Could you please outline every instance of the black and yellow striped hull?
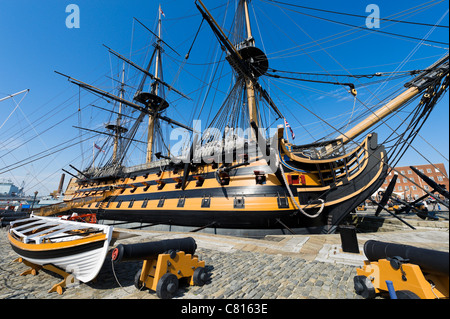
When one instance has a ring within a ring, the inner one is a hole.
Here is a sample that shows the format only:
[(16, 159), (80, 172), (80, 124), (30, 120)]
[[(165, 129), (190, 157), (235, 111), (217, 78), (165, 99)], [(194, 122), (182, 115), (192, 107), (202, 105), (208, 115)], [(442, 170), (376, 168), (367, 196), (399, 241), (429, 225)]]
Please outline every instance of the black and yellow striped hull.
[[(329, 159), (323, 163), (300, 163), (287, 157), (281, 148), (280, 155), (283, 171), (273, 172), (265, 160), (258, 160), (248, 165), (241, 166), (230, 171), (228, 183), (222, 184), (216, 174), (217, 167), (211, 164), (199, 166), (192, 170), (186, 179), (185, 189), (182, 189), (183, 169), (169, 168), (164, 169), (156, 168), (131, 172), (127, 176), (96, 181), (82, 182), (72, 179), (65, 194), (71, 199), (100, 195), (103, 191), (115, 188), (113, 194), (102, 201), (74, 209), (78, 213), (96, 212), (99, 219), (127, 221), (186, 226), (199, 227), (208, 226), (217, 228), (252, 229), (306, 228), (311, 232), (331, 232), (345, 216), (376, 191), (383, 181), (387, 170), (383, 162), (385, 155), (383, 146), (370, 144), (370, 136), (362, 145), (359, 152), (355, 152), (359, 164), (353, 165), (349, 155), (347, 161), (348, 165), (357, 169), (347, 174), (337, 174), (344, 169), (332, 163), (334, 180), (326, 180), (327, 167), (334, 161)], [(304, 175), (299, 181), (291, 176)], [(258, 176), (264, 176), (264, 181), (258, 180)], [(298, 206), (302, 207), (303, 212), (299, 212)], [(318, 217), (310, 217), (315, 215), (320, 210)]]

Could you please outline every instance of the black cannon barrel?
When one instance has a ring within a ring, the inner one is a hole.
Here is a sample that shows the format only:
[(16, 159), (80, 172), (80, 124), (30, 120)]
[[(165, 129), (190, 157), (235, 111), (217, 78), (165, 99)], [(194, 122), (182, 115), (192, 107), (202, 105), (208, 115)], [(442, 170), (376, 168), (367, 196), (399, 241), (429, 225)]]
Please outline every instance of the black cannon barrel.
[(27, 214), (21, 215), (16, 214), (18, 215), (14, 216), (2, 217), (1, 220), (7, 222), (14, 221), (20, 219), (24, 219), (28, 217), (28, 215)]
[(172, 250), (177, 251), (182, 251), (188, 254), (194, 254), (197, 247), (195, 240), (191, 237), (187, 237), (185, 238), (164, 240), (160, 241), (124, 245), (120, 244), (112, 251), (112, 258), (115, 263), (125, 261), (142, 260), (149, 259), (155, 256)]
[(25, 212), (21, 212), (9, 211), (5, 211), (0, 213), (0, 217), (14, 217), (18, 216), (19, 217), (25, 216), (28, 214)]
[(419, 266), (425, 272), (433, 273), (446, 276), (449, 276), (449, 253), (440, 251), (421, 248), (407, 245), (390, 243), (372, 240), (368, 240), (364, 245), (364, 252), (369, 261), (375, 261), (382, 259), (392, 258), (397, 256), (408, 260), (408, 263), (415, 264)]
[(0, 217), (1, 221), (6, 223), (7, 222), (15, 221), (15, 220), (27, 218), (28, 216), (28, 214), (26, 213), (16, 213), (12, 215), (8, 215), (6, 216)]

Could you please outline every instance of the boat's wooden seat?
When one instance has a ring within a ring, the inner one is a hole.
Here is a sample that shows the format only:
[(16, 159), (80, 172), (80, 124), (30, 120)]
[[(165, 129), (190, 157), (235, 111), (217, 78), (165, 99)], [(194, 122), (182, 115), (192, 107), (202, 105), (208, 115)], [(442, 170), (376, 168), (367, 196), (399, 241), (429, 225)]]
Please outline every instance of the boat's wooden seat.
[(46, 239), (50, 239), (56, 235), (73, 230), (78, 229), (80, 229), (89, 228), (87, 227), (74, 226), (62, 225), (64, 227), (60, 229), (53, 231), (50, 233), (48, 233), (33, 239), (37, 244), (41, 243), (42, 241)]
[[(40, 219), (36, 221), (33, 221), (37, 218), (30, 218), (27, 220), (21, 220), (21, 222), (30, 221), (23, 225), (18, 226), (11, 229), (15, 235), (21, 238), (24, 243), (27, 243), (33, 240), (36, 244), (40, 244), (44, 239), (52, 237), (58, 234), (78, 229), (87, 229), (91, 227), (91, 225), (82, 226), (82, 224), (78, 225), (67, 224), (59, 222), (51, 221), (44, 221)], [(28, 234), (32, 229), (38, 232)]]
[[(28, 219), (23, 219), (19, 220), (12, 224), (13, 225), (20, 222), (20, 223), (27, 222), (27, 223), (26, 224), (15, 227), (14, 226), (14, 230), (20, 230), (28, 228), (32, 226), (36, 226), (39, 224), (44, 224), (45, 222), (41, 220), (36, 220), (36, 218), (26, 218)], [(29, 221), (31, 222), (28, 223), (28, 220)]]

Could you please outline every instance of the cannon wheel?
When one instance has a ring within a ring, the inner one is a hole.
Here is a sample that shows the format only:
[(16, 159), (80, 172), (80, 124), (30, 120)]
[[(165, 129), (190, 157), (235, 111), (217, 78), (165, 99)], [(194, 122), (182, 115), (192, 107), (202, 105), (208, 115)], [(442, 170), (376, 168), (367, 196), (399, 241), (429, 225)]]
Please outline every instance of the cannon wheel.
[(400, 299), (420, 299), (420, 297), (413, 292), (408, 290), (398, 290), (400, 291), (396, 291), (397, 298)]
[(207, 282), (208, 278), (207, 274), (204, 267), (199, 267), (195, 269), (193, 275), (193, 279), (194, 285), (201, 286), (202, 286)]
[(143, 289), (145, 287), (145, 283), (140, 281), (140, 277), (141, 275), (142, 269), (139, 269), (135, 275), (134, 279), (134, 283), (135, 287), (139, 290)]
[(354, 288), (356, 293), (366, 299), (371, 299), (375, 298), (376, 294), (375, 289), (371, 281), (365, 276), (355, 276), (354, 279)]
[(165, 273), (160, 279), (157, 284), (156, 292), (158, 297), (162, 299), (171, 299), (178, 289), (178, 279), (176, 275), (169, 273)]

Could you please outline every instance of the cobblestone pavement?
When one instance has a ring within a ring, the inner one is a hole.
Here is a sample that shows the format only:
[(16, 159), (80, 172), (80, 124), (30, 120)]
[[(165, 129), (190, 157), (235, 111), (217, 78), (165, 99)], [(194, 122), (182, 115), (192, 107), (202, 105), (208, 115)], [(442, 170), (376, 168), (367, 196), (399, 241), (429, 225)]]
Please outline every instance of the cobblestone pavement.
[[(353, 278), (356, 266), (344, 265), (339, 265), (311, 260), (306, 260), (299, 255), (267, 254), (266, 253), (231, 249), (227, 251), (207, 249), (199, 247), (196, 252), (200, 260), (206, 261), (206, 269), (210, 276), (208, 283), (202, 287), (194, 286), (182, 287), (174, 298), (252, 298), (256, 299), (265, 298), (357, 298), (353, 290)], [(113, 266), (108, 256), (96, 280), (89, 283), (76, 283), (65, 290), (63, 296), (56, 293), (47, 293), (51, 286), (60, 281), (60, 277), (45, 270), (39, 271), (38, 275), (18, 276), (21, 272), (27, 269), (26, 265), (12, 262), (18, 256), (12, 251), (6, 238), (6, 230), (0, 230), (0, 251), (0, 298), (53, 298), (57, 299), (76, 298), (98, 298), (102, 299), (117, 298), (157, 298), (155, 293), (148, 290), (138, 291), (133, 284), (135, 274), (141, 267), (141, 262), (124, 262)], [(123, 241), (128, 243), (142, 241), (140, 236)]]
[[(205, 286), (182, 286), (174, 298), (183, 299), (354, 299), (361, 299), (354, 291), (353, 282), (357, 266), (362, 266), (364, 258), (362, 254), (345, 254), (341, 252), (339, 235), (277, 236), (263, 240), (248, 239), (213, 235), (122, 230), (136, 236), (119, 241), (124, 244), (191, 236), (195, 238), (198, 246), (196, 253), (200, 260), (204, 260), (210, 279)], [(128, 262), (112, 265), (109, 254), (96, 280), (88, 283), (75, 283), (67, 288), (62, 295), (47, 292), (52, 286), (60, 281), (60, 277), (46, 270), (39, 271), (38, 275), (18, 276), (28, 267), (13, 261), (17, 256), (8, 243), (6, 236), (6, 232), (3, 228), (0, 232), (0, 299), (31, 299), (36, 298), (51, 299), (144, 299), (157, 299), (156, 293), (146, 289), (139, 291), (134, 286), (134, 275), (142, 267), (142, 262)], [(448, 251), (448, 228), (447, 231), (405, 232), (401, 236), (403, 242), (413, 241), (419, 238), (424, 247), (431, 247), (432, 242), (440, 242), (438, 249)], [(381, 235), (376, 233), (358, 235), (358, 241), (376, 238)], [(383, 233), (384, 238), (395, 241), (395, 233)]]

